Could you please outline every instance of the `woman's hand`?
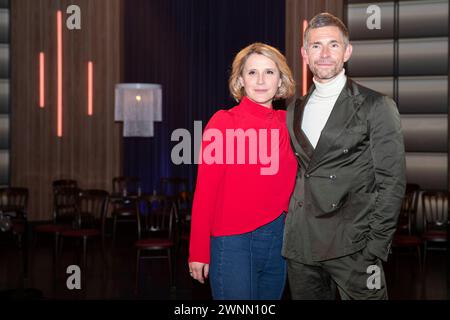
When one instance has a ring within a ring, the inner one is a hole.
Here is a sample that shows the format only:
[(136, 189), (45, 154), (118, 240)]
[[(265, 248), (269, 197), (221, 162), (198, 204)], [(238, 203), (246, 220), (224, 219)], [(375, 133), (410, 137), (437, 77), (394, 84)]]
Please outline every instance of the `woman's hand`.
[(190, 262), (189, 264), (189, 268), (190, 274), (192, 278), (199, 281), (200, 283), (204, 284), (206, 278), (208, 278), (209, 270), (209, 264), (198, 262)]

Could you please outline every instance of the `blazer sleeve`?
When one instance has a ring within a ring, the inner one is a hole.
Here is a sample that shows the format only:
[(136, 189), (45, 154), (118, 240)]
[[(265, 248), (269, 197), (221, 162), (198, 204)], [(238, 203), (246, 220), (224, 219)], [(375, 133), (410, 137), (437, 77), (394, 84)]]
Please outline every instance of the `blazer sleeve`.
[(370, 217), (369, 222), (370, 229), (367, 247), (370, 253), (387, 262), (387, 260), (393, 236), (396, 229), (399, 212), (404, 195), (406, 183), (405, 168), (405, 155), (403, 137), (401, 129), (400, 116), (395, 102), (391, 99), (385, 96), (377, 98), (369, 114), (370, 138), (370, 144), (375, 174), (375, 178), (377, 187), (377, 195), (373, 211)]
[[(208, 123), (204, 131), (202, 141), (199, 159), (196, 187), (194, 195), (192, 211), (190, 240), (189, 251), (189, 262), (195, 262), (210, 263), (210, 239), (212, 223), (214, 219), (215, 211), (215, 205), (219, 196), (220, 185), (225, 173), (226, 165), (218, 163), (212, 163), (203, 156), (203, 151), (216, 140), (208, 135), (214, 136), (214, 131), (219, 132), (225, 137), (225, 130), (232, 128), (232, 120), (230, 112), (224, 110), (220, 110), (214, 114)], [(222, 156), (224, 155), (225, 145), (223, 142)]]

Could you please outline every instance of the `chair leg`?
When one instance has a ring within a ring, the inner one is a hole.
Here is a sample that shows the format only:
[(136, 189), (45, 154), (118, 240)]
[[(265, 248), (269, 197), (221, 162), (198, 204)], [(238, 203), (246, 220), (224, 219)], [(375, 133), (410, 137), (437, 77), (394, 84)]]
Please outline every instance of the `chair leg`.
[[(56, 234), (55, 237), (55, 241), (54, 245), (57, 247), (53, 250), (56, 251), (52, 254), (55, 256), (56, 255), (57, 257), (54, 262), (54, 290), (56, 290), (56, 280), (58, 277), (58, 273), (60, 272), (61, 264), (60, 260), (62, 260), (62, 256), (64, 243), (64, 237), (60, 234), (59, 233), (56, 239)], [(57, 241), (56, 241), (57, 238), (59, 240)]]
[(108, 263), (106, 255), (105, 244), (105, 240), (103, 235), (101, 238), (101, 244), (102, 256), (103, 262), (106, 268), (108, 268)]
[(64, 242), (64, 237), (60, 236), (59, 237), (59, 241), (58, 245), (59, 247), (57, 248), (58, 252), (58, 257), (62, 257), (63, 246)]
[(22, 244), (23, 246), (22, 239), (22, 234), (18, 233), (17, 236), (17, 241), (19, 250), (22, 250)]
[(399, 254), (400, 248), (394, 248), (396, 249), (392, 249), (393, 253), (394, 271), (394, 277), (397, 277), (399, 269)]
[(83, 238), (83, 250), (82, 263), (84, 270), (85, 271), (87, 264), (87, 238), (85, 235)]
[(83, 268), (82, 273), (82, 279), (83, 287), (86, 291), (87, 275), (87, 241), (88, 239), (85, 235), (83, 238), (83, 251), (82, 264)]
[(39, 232), (36, 231), (32, 232), (32, 237), (31, 237), (32, 239), (31, 244), (32, 242), (32, 247), (33, 251), (35, 250), (37, 246), (37, 241), (38, 233)]
[(34, 264), (36, 252), (36, 248), (37, 248), (36, 242), (37, 232), (36, 232), (33, 230), (30, 235), (30, 265), (33, 266)]
[(427, 241), (424, 241), (424, 245), (423, 258), (423, 266), (424, 270), (426, 270), (426, 266), (427, 250)]
[(171, 249), (168, 249), (168, 259), (169, 269), (170, 282), (170, 287), (171, 289), (174, 285), (174, 271), (172, 265), (172, 258)]
[(117, 221), (117, 217), (115, 214), (113, 217), (113, 223), (112, 240), (112, 246), (113, 248), (115, 247), (116, 233)]
[(421, 251), (421, 246), (419, 246), (421, 245), (417, 246), (417, 253), (419, 265), (419, 272), (422, 273), (422, 266)]
[(139, 267), (140, 259), (140, 249), (137, 249), (136, 263), (135, 280), (135, 287), (134, 291), (136, 297), (137, 296), (139, 295), (139, 277), (140, 265)]
[(54, 236), (54, 241), (53, 260), (53, 264), (55, 277), (56, 277), (58, 270), (58, 263), (59, 257), (58, 253), (59, 249), (59, 233), (55, 233)]

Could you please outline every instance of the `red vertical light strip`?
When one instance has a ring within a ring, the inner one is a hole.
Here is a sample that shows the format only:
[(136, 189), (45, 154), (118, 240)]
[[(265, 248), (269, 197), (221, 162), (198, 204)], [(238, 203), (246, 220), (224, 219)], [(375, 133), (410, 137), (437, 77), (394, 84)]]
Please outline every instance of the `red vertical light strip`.
[(88, 115), (92, 116), (93, 112), (94, 114), (93, 100), (94, 90), (93, 92), (94, 86), (94, 66), (91, 60), (88, 63)]
[[(307, 91), (307, 71), (308, 73), (307, 65), (302, 58), (302, 95), (306, 95)], [(303, 41), (303, 36), (308, 25), (308, 24), (307, 20), (303, 20), (303, 26), (302, 43)], [(303, 47), (303, 42), (302, 45)]]
[(44, 85), (45, 81), (45, 69), (44, 65), (45, 61), (45, 56), (43, 52), (40, 52), (39, 55), (39, 107), (44, 109), (45, 105), (45, 89)]
[(94, 62), (90, 61), (88, 63), (88, 96), (87, 94), (88, 100), (88, 115), (91, 116), (93, 115), (93, 63)]
[(63, 130), (62, 125), (62, 121), (63, 101), (62, 97), (63, 91), (62, 89), (63, 73), (62, 67), (63, 69), (62, 44), (62, 13), (59, 9), (57, 12), (57, 136), (62, 137)]

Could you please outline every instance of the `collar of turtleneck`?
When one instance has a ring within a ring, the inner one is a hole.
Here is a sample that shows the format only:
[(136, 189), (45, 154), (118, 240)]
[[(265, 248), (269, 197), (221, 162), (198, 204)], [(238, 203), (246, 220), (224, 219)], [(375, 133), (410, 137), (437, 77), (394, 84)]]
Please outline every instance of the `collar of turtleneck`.
[(345, 69), (343, 69), (335, 78), (327, 82), (323, 83), (316, 81), (313, 77), (313, 79), (315, 86), (315, 90), (314, 95), (319, 98), (329, 98), (334, 96), (339, 95), (345, 85), (347, 78), (345, 74)]
[(248, 98), (249, 97), (244, 96), (238, 106), (238, 109), (240, 109), (253, 115), (254, 116), (264, 119), (269, 119), (273, 118), (276, 112), (274, 109), (267, 107), (264, 106), (255, 102)]

